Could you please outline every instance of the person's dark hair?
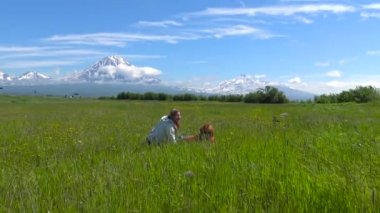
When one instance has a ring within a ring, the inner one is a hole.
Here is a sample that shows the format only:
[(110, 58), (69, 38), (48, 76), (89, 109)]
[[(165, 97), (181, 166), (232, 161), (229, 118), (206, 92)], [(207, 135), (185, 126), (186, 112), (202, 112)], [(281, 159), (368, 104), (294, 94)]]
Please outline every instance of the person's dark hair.
[(168, 118), (172, 119), (174, 115), (178, 113), (180, 111), (174, 108), (170, 111), (170, 112), (168, 116)]
[(173, 120), (173, 121), (175, 124), (176, 125), (176, 129), (179, 129), (180, 125), (179, 121), (174, 121), (173, 118), (174, 116), (180, 112), (180, 111), (174, 108), (169, 112), (168, 118), (172, 120)]

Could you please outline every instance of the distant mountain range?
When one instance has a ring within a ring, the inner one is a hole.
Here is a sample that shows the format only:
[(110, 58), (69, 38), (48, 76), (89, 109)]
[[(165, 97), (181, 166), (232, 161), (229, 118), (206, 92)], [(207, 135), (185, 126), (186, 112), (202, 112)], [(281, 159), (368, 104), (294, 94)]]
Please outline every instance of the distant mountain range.
[[(77, 89), (76, 93), (91, 97), (116, 95), (119, 92), (125, 91), (144, 92), (150, 91), (157, 92), (181, 93), (188, 92), (198, 94), (245, 94), (256, 91), (260, 88), (267, 86), (274, 86), (285, 93), (290, 100), (297, 100), (312, 99), (315, 95), (310, 93), (293, 89), (284, 85), (272, 85), (268, 82), (248, 75), (241, 75), (232, 79), (222, 81), (215, 86), (211, 86), (206, 88), (190, 88), (170, 87), (161, 85), (158, 77), (161, 72), (155, 68), (149, 67), (139, 67), (132, 65), (123, 58), (119, 56), (110, 56), (102, 59), (86, 69), (80, 72), (70, 74), (60, 79), (54, 79), (46, 75), (36, 72), (27, 72), (18, 77), (12, 77), (6, 73), (0, 72), (0, 83), (9, 86), (8, 93), (23, 94), (30, 94), (32, 90), (34, 95), (40, 90), (40, 94), (49, 95), (59, 95), (71, 93), (72, 89), (64, 89), (72, 87)], [(92, 87), (92, 92), (85, 91), (85, 89), (90, 91)], [(93, 83), (101, 83), (104, 85), (95, 84)]]
[(213, 87), (209, 87), (201, 89), (188, 89), (191, 91), (200, 93), (213, 94), (220, 94), (224, 95), (233, 94), (243, 94), (243, 95), (248, 93), (257, 91), (257, 90), (266, 86), (272, 86), (277, 88), (281, 91), (291, 100), (302, 100), (311, 99), (316, 95), (314, 94), (294, 89), (284, 85), (274, 85), (269, 82), (261, 80), (260, 78), (256, 78), (251, 76), (243, 74), (233, 79), (222, 81)]
[(18, 77), (12, 77), (8, 74), (1, 72), (0, 73), (0, 82), (11, 82), (16, 83), (19, 81), (23, 81), (38, 82), (42, 80), (47, 80), (52, 79), (46, 75), (36, 72), (31, 71), (29, 72), (24, 73)]
[(260, 80), (260, 79), (252, 77), (244, 74), (230, 80), (226, 80), (222, 81), (219, 83), (214, 87), (204, 88), (204, 92), (210, 93), (223, 94), (246, 94), (250, 92), (256, 91), (257, 89), (262, 88), (268, 85), (268, 82)]

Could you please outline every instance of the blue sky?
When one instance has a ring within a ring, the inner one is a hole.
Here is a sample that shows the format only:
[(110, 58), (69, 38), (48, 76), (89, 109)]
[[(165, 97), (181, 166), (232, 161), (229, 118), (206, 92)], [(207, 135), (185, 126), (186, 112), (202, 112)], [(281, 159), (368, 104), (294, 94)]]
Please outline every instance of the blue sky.
[(152, 0), (67, 0), (63, 1), (31, 0), (2, 0), (0, 7), (0, 71), (16, 76), (28, 71), (36, 71), (54, 77), (61, 77), (87, 68), (105, 56), (120, 55), (136, 66), (152, 67), (162, 72), (160, 78), (164, 84), (197, 87), (204, 87), (245, 74), (258, 77), (264, 80), (319, 94), (339, 91), (361, 85), (372, 85), (380, 88), (380, 1), (325, 0), (327, 1), (310, 0), (299, 1), (289, 0), (245, 1), (239, 0), (203, 0), (181, 1), (168, 0), (164, 1)]

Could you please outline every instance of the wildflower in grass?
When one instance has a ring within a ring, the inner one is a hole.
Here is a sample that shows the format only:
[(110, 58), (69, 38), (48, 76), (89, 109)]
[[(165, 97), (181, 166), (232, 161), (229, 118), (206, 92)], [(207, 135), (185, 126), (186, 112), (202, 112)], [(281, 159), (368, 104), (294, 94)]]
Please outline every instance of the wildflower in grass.
[(280, 122), (280, 120), (275, 116), (273, 116), (272, 121), (273, 123)]
[(189, 170), (185, 172), (184, 175), (185, 177), (189, 178), (193, 178), (194, 177), (194, 173), (190, 170)]
[(148, 170), (152, 167), (151, 166), (150, 162), (146, 161), (148, 162), (145, 162), (144, 166), (146, 170)]

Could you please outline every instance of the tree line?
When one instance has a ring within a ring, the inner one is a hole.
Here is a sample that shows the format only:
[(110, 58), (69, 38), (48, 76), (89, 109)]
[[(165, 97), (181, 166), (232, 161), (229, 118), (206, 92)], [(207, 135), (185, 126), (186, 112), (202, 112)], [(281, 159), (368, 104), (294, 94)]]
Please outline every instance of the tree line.
[(188, 93), (172, 95), (164, 93), (144, 92), (146, 93), (121, 92), (115, 97), (100, 97), (100, 99), (107, 99), (130, 100), (152, 100), (165, 101), (169, 100), (176, 101), (209, 101), (232, 102), (259, 103), (286, 103), (290, 101), (283, 92), (274, 87), (270, 86), (266, 86), (266, 87), (262, 89), (258, 89), (256, 92), (252, 92), (245, 95), (236, 95), (232, 94), (228, 95), (213, 95), (205, 96)]
[(362, 103), (366, 103), (371, 101), (380, 100), (380, 94), (379, 90), (374, 87), (370, 86), (359, 86), (354, 89), (351, 89), (347, 91), (342, 91), (341, 93), (337, 94), (325, 94), (318, 96), (315, 97), (314, 100), (315, 103), (338, 103), (351, 102)]
[[(231, 102), (258, 103), (271, 103), (276, 104), (287, 103), (290, 101), (283, 92), (272, 86), (267, 86), (264, 88), (258, 89), (257, 91), (249, 93), (245, 95), (229, 94), (231, 95), (207, 95), (209, 96), (190, 94), (192, 93), (177, 94), (173, 95), (165, 93), (161, 93), (147, 92), (143, 93), (123, 92), (119, 93), (116, 97), (101, 97), (98, 99), (107, 99), (130, 100), (148, 100), (169, 101), (167, 100), (176, 101), (208, 101)], [(313, 100), (299, 101), (303, 103), (336, 103), (351, 102), (364, 103), (377, 100), (380, 100), (380, 91), (374, 87), (370, 86), (359, 86), (354, 89), (351, 89), (347, 91), (343, 91), (338, 94), (324, 94), (319, 96), (315, 96)]]

